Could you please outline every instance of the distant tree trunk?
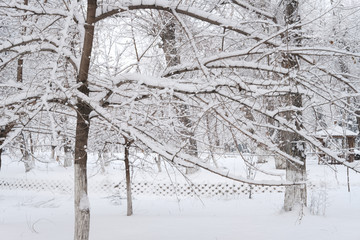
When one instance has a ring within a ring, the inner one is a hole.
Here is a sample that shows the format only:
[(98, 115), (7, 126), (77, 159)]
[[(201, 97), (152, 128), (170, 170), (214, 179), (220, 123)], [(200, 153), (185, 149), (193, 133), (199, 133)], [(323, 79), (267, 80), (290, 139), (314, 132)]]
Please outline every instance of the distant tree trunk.
[[(1, 172), (2, 162), (2, 156), (3, 148), (0, 148), (0, 170)], [(0, 145), (4, 142), (0, 140)]]
[(113, 151), (109, 151), (112, 149), (109, 149), (110, 146), (106, 144), (105, 145), (103, 151), (103, 162), (104, 168), (108, 166), (109, 166), (109, 164), (111, 160), (112, 157), (111, 152)]
[(162, 173), (161, 162), (161, 156), (159, 155), (155, 157), (155, 162), (157, 166), (159, 174), (161, 171)]
[[(176, 25), (171, 15), (165, 12), (163, 16), (164, 16), (166, 26), (160, 34), (162, 42), (161, 46), (165, 54), (166, 64), (167, 62), (168, 67), (172, 67), (180, 64), (180, 55), (176, 46)], [(186, 150), (188, 154), (195, 156), (199, 155), (198, 154), (197, 143), (194, 137), (194, 133), (191, 130), (193, 123), (189, 117), (189, 110), (188, 105), (182, 104), (178, 113), (180, 122), (183, 126), (182, 134), (184, 135), (183, 141), (187, 142), (187, 146)], [(197, 167), (186, 167), (186, 175), (197, 171)]]
[[(3, 148), (0, 148), (0, 170), (1, 172), (2, 162), (2, 156)], [(4, 141), (0, 141), (0, 146), (3, 142)]]
[[(208, 138), (209, 148), (210, 156), (212, 160), (215, 167), (218, 168), (218, 165), (214, 155), (214, 150), (212, 138), (211, 133), (210, 122), (209, 115), (207, 115), (206, 118), (207, 137)], [(217, 134), (216, 131), (215, 134)]]
[[(15, 122), (13, 122), (6, 124), (5, 127), (0, 129), (0, 146), (4, 143), (8, 133), (12, 130), (15, 125)], [(0, 170), (1, 172), (2, 162), (2, 158), (3, 148), (0, 148)]]
[[(305, 144), (302, 138), (296, 133), (288, 131), (280, 131), (281, 145), (281, 150), (294, 157), (304, 164), (299, 164), (289, 161), (286, 162), (286, 179), (291, 182), (301, 182), (306, 180), (306, 165)], [(292, 211), (297, 206), (306, 206), (307, 202), (307, 198), (306, 185), (297, 185), (295, 186), (287, 186), (285, 190), (284, 209), (286, 211)], [(284, 19), (286, 25), (291, 25), (300, 22), (299, 7), (298, 0), (283, 0), (284, 8)], [(294, 44), (297, 46), (301, 46), (301, 35), (299, 32), (300, 28), (294, 28), (294, 31), (288, 32), (284, 34), (283, 39), (284, 43), (289, 44)], [(285, 104), (288, 106), (292, 106), (300, 108), (303, 106), (302, 101), (302, 95), (299, 93), (290, 93), (285, 96)], [(301, 117), (302, 113), (299, 111), (288, 111), (284, 116), (289, 122), (293, 122), (298, 130), (302, 129)], [(298, 64), (297, 56), (292, 54), (284, 53), (283, 56), (282, 67), (290, 69), (297, 68)]]
[[(3, 144), (6, 138), (7, 132), (5, 135), (5, 130), (1, 129), (0, 128), (1, 133), (0, 131), (0, 146)], [(2, 162), (2, 156), (3, 148), (0, 148), (0, 170), (1, 172)], [(6, 129), (7, 124), (5, 127)]]
[(35, 153), (34, 144), (31, 132), (29, 134), (29, 139), (30, 143), (29, 141), (30, 147), (29, 145), (30, 149), (28, 150), (30, 150), (32, 161), (35, 162), (34, 153)]
[(17, 82), (22, 82), (23, 80), (23, 59), (21, 58), (18, 59), (17, 74)]
[(129, 149), (132, 143), (132, 141), (130, 141), (127, 139), (126, 138), (125, 143), (124, 159), (125, 165), (126, 181), (127, 199), (127, 216), (131, 216), (133, 214), (132, 201), (131, 181), (130, 169), (129, 154)]
[(27, 138), (26, 137), (23, 132), (23, 134), (21, 136), (21, 142), (20, 147), (23, 157), (22, 155), (22, 160), (24, 163), (25, 168), (25, 172), (29, 172), (30, 171), (34, 168), (35, 164), (35, 163), (31, 157), (30, 159), (30, 150), (28, 144)]
[[(34, 161), (29, 159), (29, 150), (27, 142), (27, 140), (23, 133), (21, 143), (21, 151), (23, 156), (23, 160), (25, 168), (25, 172), (27, 172), (31, 171), (34, 167)], [(17, 66), (17, 82), (22, 83), (23, 81), (23, 67), (24, 61), (21, 57), (18, 59)], [(25, 35), (28, 28), (24, 27), (21, 30), (21, 35)], [(28, 0), (24, 0), (24, 5), (28, 5)], [(24, 21), (28, 18), (25, 16), (21, 19)]]
[(359, 134), (360, 132), (360, 110), (357, 110), (355, 111), (357, 124)]
[(65, 156), (64, 163), (64, 167), (71, 167), (72, 165), (72, 160), (73, 158), (72, 153), (72, 149), (67, 138), (65, 138), (64, 152)]
[[(90, 220), (90, 210), (88, 196), (87, 173), (87, 155), (88, 137), (90, 126), (90, 118), (91, 108), (79, 98), (76, 105), (77, 109), (77, 120), (75, 140), (74, 181), (75, 179), (74, 188), (75, 189), (74, 196), (75, 222), (74, 240), (89, 240)], [(81, 59), (77, 82), (83, 84), (77, 89), (82, 93), (89, 96), (88, 79), (89, 68), (94, 36), (95, 20), (97, 4), (97, 0), (88, 0), (86, 22), (84, 26), (85, 32)]]
[[(17, 68), (17, 82), (23, 82), (23, 59), (21, 57), (18, 59)], [(21, 35), (24, 35), (26, 32), (26, 27), (23, 27), (21, 31)], [(24, 0), (24, 5), (28, 5), (28, 0)], [(25, 15), (22, 20), (25, 21), (27, 17)]]
[(54, 145), (52, 145), (51, 148), (51, 159), (55, 160), (55, 151), (56, 153), (55, 149), (56, 151), (56, 146)]
[(110, 151), (108, 145), (108, 143), (105, 143), (102, 149), (98, 151), (98, 161), (100, 165), (101, 169), (101, 173), (105, 174), (106, 172), (106, 167), (110, 165), (109, 164), (111, 158)]
[(100, 150), (99, 152), (98, 150), (98, 162), (100, 163), (101, 173), (104, 174), (106, 170), (105, 171), (104, 156), (104, 152)]

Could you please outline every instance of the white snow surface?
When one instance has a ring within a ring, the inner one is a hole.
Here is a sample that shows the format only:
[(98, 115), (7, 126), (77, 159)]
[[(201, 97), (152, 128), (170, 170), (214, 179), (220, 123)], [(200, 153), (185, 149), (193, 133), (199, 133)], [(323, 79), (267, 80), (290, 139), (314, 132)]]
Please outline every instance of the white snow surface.
[[(284, 212), (282, 208), (284, 193), (254, 193), (252, 200), (246, 195), (211, 198), (151, 196), (136, 196), (134, 200), (134, 216), (126, 217), (126, 196), (102, 196), (90, 192), (89, 200), (91, 204), (91, 222), (90, 239), (112, 240), (117, 239), (191, 240), (214, 239), (232, 240), (245, 239), (257, 240), (308, 239), (324, 240), (339, 239), (356, 240), (360, 239), (359, 225), (360, 221), (360, 174), (350, 173), (351, 192), (347, 192), (346, 177), (346, 169), (341, 166), (333, 166), (337, 173), (326, 166), (317, 164), (316, 159), (312, 159), (307, 166), (309, 183), (317, 185), (308, 192), (308, 207), (302, 211)], [(22, 239), (31, 240), (57, 240), (72, 239), (74, 220), (73, 194), (41, 191), (27, 191), (19, 189), (0, 190), (0, 227), (1, 239), (18, 240)], [(25, 175), (23, 164), (5, 156), (0, 178), (7, 178), (65, 180), (73, 179), (73, 169), (60, 167), (57, 163), (41, 164), (37, 162), (36, 169)], [(163, 173), (157, 173), (155, 164), (134, 162), (134, 181), (170, 182), (169, 174), (173, 181), (185, 182), (181, 175), (167, 165), (167, 172), (163, 164)], [(124, 176), (122, 162), (113, 161), (106, 169), (106, 174), (100, 174), (93, 156), (88, 169), (90, 179), (107, 179), (113, 181), (123, 180)], [(232, 172), (243, 171), (243, 166), (236, 155), (230, 155), (217, 160), (220, 166)], [(215, 183), (228, 181), (222, 178), (201, 170), (197, 173), (188, 176), (191, 181), (199, 183)], [(269, 162), (260, 167), (272, 172), (285, 173), (274, 169), (273, 162)], [(266, 177), (258, 171), (256, 178), (260, 180)], [(85, 198), (82, 205), (89, 206)]]

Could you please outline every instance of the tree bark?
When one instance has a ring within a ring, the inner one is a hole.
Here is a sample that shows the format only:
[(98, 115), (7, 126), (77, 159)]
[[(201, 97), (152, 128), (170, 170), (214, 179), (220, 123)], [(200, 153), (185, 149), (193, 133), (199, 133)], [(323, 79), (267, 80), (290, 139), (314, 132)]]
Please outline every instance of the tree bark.
[(21, 142), (20, 146), (23, 157), (22, 156), (25, 168), (25, 172), (29, 172), (30, 171), (34, 168), (35, 164), (35, 162), (30, 157), (29, 151), (30, 152), (28, 144), (27, 138), (23, 133), (21, 137)]
[(86, 145), (87, 147), (89, 128), (90, 126), (89, 121), (89, 117), (90, 109), (84, 104), (78, 104), (77, 123), (76, 129), (75, 146), (74, 176), (75, 184), (74, 188), (75, 190), (74, 196), (75, 204), (74, 208), (75, 210), (75, 227), (74, 240), (88, 240), (89, 236), (90, 218), (90, 210), (88, 202), (87, 170), (87, 152)]
[[(306, 181), (306, 165), (305, 144), (301, 136), (293, 132), (286, 132), (288, 133), (283, 133), (283, 137), (287, 138), (283, 144), (282, 150), (288, 154), (295, 157), (299, 160), (305, 164), (302, 165), (289, 161), (286, 162), (286, 180), (293, 182), (302, 182)], [(307, 192), (306, 185), (296, 185), (294, 186), (286, 186), (285, 188), (284, 211), (291, 211), (298, 206), (307, 206)], [(292, 106), (298, 107), (302, 107), (302, 97), (300, 93), (288, 95), (290, 96)], [(302, 128), (301, 124), (298, 120), (294, 120), (298, 131)], [(299, 111), (296, 114), (296, 118), (302, 115)]]
[[(169, 14), (165, 12), (164, 14), (165, 22), (166, 26), (160, 34), (162, 42), (161, 46), (165, 54), (165, 59), (168, 67), (172, 67), (181, 64), (180, 57), (178, 50), (176, 46), (176, 25), (174, 21)], [(187, 142), (187, 146), (186, 149), (187, 153), (194, 156), (198, 155), (197, 143), (194, 137), (194, 132), (191, 131), (193, 124), (192, 120), (189, 117), (189, 110), (188, 105), (182, 104), (178, 113), (180, 122), (183, 126), (184, 131), (183, 129), (182, 133), (184, 136), (182, 140)], [(190, 174), (197, 171), (197, 167), (186, 167), (186, 174)]]
[[(4, 149), (0, 148), (0, 170), (1, 172), (2, 162), (2, 154), (3, 150)], [(0, 146), (3, 142), (4, 141), (0, 141)]]
[[(305, 144), (302, 138), (297, 133), (285, 131), (281, 131), (280, 133), (281, 147), (280, 145), (281, 150), (301, 161), (303, 165), (287, 161), (286, 164), (286, 180), (293, 182), (302, 182), (306, 180), (306, 165)], [(306, 185), (296, 185), (294, 186), (286, 186), (285, 190), (284, 207), (284, 211), (291, 211), (298, 206), (306, 206), (307, 202), (307, 198)], [(283, 0), (284, 8), (284, 19), (286, 25), (291, 25), (300, 22), (299, 7), (298, 0)], [(294, 28), (294, 31), (288, 32), (283, 36), (284, 43), (299, 46), (301, 46), (301, 35), (299, 32), (300, 28)], [(302, 95), (299, 93), (290, 93), (285, 96), (286, 105), (301, 108), (302, 106)], [(286, 53), (283, 56), (282, 66), (289, 69), (298, 68), (298, 60), (296, 55)], [(301, 123), (301, 117), (302, 113), (299, 111), (286, 112), (284, 117), (289, 121), (294, 122), (298, 131), (303, 127)], [(289, 79), (290, 83), (291, 79)]]
[[(90, 116), (91, 108), (85, 103), (78, 99), (78, 103), (76, 104), (77, 112), (77, 120), (75, 140), (74, 180), (75, 179), (74, 187), (75, 191), (74, 195), (75, 223), (74, 240), (89, 240), (90, 220), (90, 210), (88, 198), (87, 171), (87, 153), (88, 137), (90, 126)], [(97, 4), (97, 0), (88, 0), (87, 11), (87, 16), (85, 26), (85, 33), (78, 78), (77, 82), (83, 84), (77, 89), (82, 93), (89, 96), (88, 79), (89, 68), (94, 36), (94, 28)]]
[[(0, 147), (3, 144), (7, 136), (7, 135), (12, 129), (15, 125), (15, 123), (13, 122), (6, 124), (5, 127), (0, 129)], [(2, 162), (2, 158), (3, 148), (0, 148), (0, 170), (1, 172)]]
[[(0, 170), (1, 172), (2, 164), (2, 156), (3, 148), (0, 148)], [(4, 138), (1, 130), (0, 139), (0, 144), (1, 146), (4, 142), (6, 135)]]
[(71, 167), (72, 165), (72, 150), (70, 145), (66, 137), (65, 141), (64, 150), (65, 157), (64, 162), (64, 167)]
[(127, 216), (131, 216), (133, 214), (132, 201), (131, 181), (130, 169), (129, 154), (129, 149), (131, 145), (132, 141), (130, 141), (126, 139), (125, 142), (124, 163), (125, 162), (126, 181), (127, 199)]

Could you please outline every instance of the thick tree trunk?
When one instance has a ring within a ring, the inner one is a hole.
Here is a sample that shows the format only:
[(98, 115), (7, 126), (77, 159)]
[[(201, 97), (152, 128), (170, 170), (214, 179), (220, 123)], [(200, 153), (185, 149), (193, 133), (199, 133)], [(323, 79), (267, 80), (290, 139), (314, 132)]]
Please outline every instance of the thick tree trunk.
[(124, 160), (125, 164), (126, 180), (127, 199), (127, 216), (131, 216), (133, 214), (132, 201), (131, 181), (130, 169), (129, 154), (129, 149), (131, 145), (132, 142), (127, 140), (126, 139), (125, 145)]
[(74, 195), (75, 205), (75, 227), (74, 240), (88, 240), (89, 236), (90, 218), (90, 211), (88, 198), (87, 183), (87, 150), (86, 148), (88, 140), (89, 126), (90, 128), (89, 115), (90, 111), (89, 107), (84, 104), (79, 103), (78, 106), (77, 120), (76, 133), (75, 152), (74, 173), (75, 186), (74, 187), (75, 191)]
[[(88, 137), (90, 126), (90, 118), (89, 118), (91, 110), (89, 106), (80, 99), (78, 99), (77, 108), (77, 120), (75, 140), (75, 150), (74, 173), (74, 177), (75, 181), (74, 186), (75, 191), (74, 194), (75, 223), (74, 240), (89, 240), (90, 220), (90, 210), (88, 198), (87, 177), (87, 153)], [(88, 96), (89, 95), (88, 80), (88, 76), (93, 42), (94, 34), (94, 28), (97, 4), (97, 0), (88, 0), (87, 13), (87, 17), (85, 25), (85, 33), (82, 53), (78, 78), (77, 82), (83, 84), (77, 89), (82, 93)]]
[[(302, 185), (286, 186), (285, 192), (284, 205), (284, 210), (287, 211), (291, 211), (297, 208), (297, 207), (306, 206), (307, 204), (307, 191), (305, 183), (304, 185)], [(301, 165), (295, 164), (297, 163), (292, 163), (288, 161), (287, 163), (286, 170), (286, 178), (288, 181), (297, 182), (305, 181), (306, 179), (306, 169)]]
[[(306, 182), (306, 165), (305, 144), (303, 138), (297, 134), (292, 132), (286, 132), (286, 136), (283, 136), (287, 138), (282, 146), (282, 150), (291, 156), (295, 157), (303, 163), (303, 165), (295, 163), (288, 161), (286, 163), (286, 180), (292, 182)], [(297, 207), (306, 206), (307, 204), (307, 191), (305, 183), (304, 185), (287, 186), (285, 187), (284, 210), (287, 211), (291, 211)], [(302, 107), (302, 98), (301, 94), (290, 94), (289, 97), (291, 101), (291, 105), (297, 107)], [(294, 121), (298, 130), (302, 129), (301, 123), (297, 120)], [(300, 112), (292, 113), (291, 116), (296, 116), (296, 118), (301, 116)]]
[[(169, 67), (172, 67), (180, 64), (180, 56), (178, 50), (176, 46), (176, 25), (174, 21), (168, 13), (164, 13), (165, 22), (166, 26), (160, 34), (162, 42), (161, 46), (165, 54), (166, 62)], [(186, 149), (187, 153), (194, 156), (198, 156), (197, 143), (194, 137), (194, 133), (191, 130), (193, 123), (189, 117), (189, 110), (186, 104), (181, 105), (178, 113), (180, 122), (183, 126), (184, 131), (183, 129), (182, 133), (184, 136), (182, 140), (188, 143)], [(197, 167), (186, 167), (186, 174), (193, 173), (197, 171)]]
[[(302, 138), (297, 133), (284, 131), (280, 133), (281, 144), (280, 148), (289, 155), (296, 158), (303, 163), (302, 165), (288, 161), (286, 163), (286, 180), (293, 182), (305, 182), (306, 178), (306, 165), (305, 144)], [(285, 189), (284, 208), (285, 211), (291, 211), (298, 206), (306, 206), (307, 202), (307, 198), (306, 185), (287, 186)], [(286, 25), (291, 25), (300, 22), (299, 7), (298, 0), (283, 0), (284, 8), (284, 19)], [(301, 46), (301, 35), (299, 32), (300, 28), (294, 28), (294, 31), (286, 33), (283, 37), (284, 43), (299, 46)], [(302, 108), (302, 95), (299, 93), (290, 93), (285, 96), (285, 102), (287, 106), (293, 106), (298, 108)], [(301, 117), (302, 113), (299, 111), (286, 112), (284, 117), (290, 122), (294, 122), (298, 131), (303, 127), (301, 123)], [(298, 68), (298, 61), (296, 55), (288, 54), (284, 54), (283, 57), (282, 66), (289, 69)]]

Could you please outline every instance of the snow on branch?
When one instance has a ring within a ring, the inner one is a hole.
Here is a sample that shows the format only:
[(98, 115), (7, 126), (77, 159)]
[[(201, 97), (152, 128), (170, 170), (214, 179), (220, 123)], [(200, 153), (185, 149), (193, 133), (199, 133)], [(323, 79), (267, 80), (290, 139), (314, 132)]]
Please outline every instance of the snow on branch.
[(0, 3), (0, 9), (5, 9), (7, 10), (12, 9), (25, 12), (24, 13), (24, 15), (28, 15), (30, 13), (36, 15), (52, 15), (64, 17), (68, 16), (68, 12), (67, 11), (63, 11), (57, 8), (50, 8), (43, 5), (39, 6), (37, 6), (31, 5), (31, 6), (23, 4), (15, 3), (15, 1), (12, 1), (9, 3), (4, 2)]
[[(30, 123), (33, 119), (36, 116), (40, 113), (42, 109), (42, 105), (41, 104), (37, 106), (37, 109), (36, 109), (32, 112), (29, 114), (29, 117), (26, 123), (22, 126), (15, 129), (15, 131), (11, 131), (9, 134), (9, 135), (5, 140), (0, 146), (0, 149), (4, 148), (4, 147), (10, 143), (24, 130), (28, 123)], [(1, 121), (0, 127), (3, 123)], [(8, 124), (10, 122), (8, 122), (4, 124)]]
[(112, 92), (117, 92), (117, 88), (121, 87), (124, 84), (130, 84), (130, 83), (146, 87), (149, 89), (166, 89), (170, 92), (175, 92), (185, 94), (204, 94), (215, 93), (218, 88), (225, 87), (239, 87), (238, 83), (229, 83), (228, 81), (224, 81), (217, 80), (209, 83), (200, 81), (198, 82), (194, 79), (180, 79), (182, 80), (174, 79), (164, 78), (139, 74), (133, 73), (135, 74), (122, 74), (110, 80), (112, 84), (111, 88), (108, 84), (94, 81), (89, 81), (94, 84), (94, 85), (104, 89), (111, 89)]
[[(143, 10), (150, 9), (157, 10), (166, 11), (171, 13), (174, 12), (200, 20), (208, 23), (213, 25), (222, 27), (249, 37), (257, 41), (261, 41), (267, 37), (265, 35), (259, 34), (254, 33), (253, 29), (242, 27), (236, 24), (232, 21), (228, 19), (222, 17), (209, 12), (204, 11), (192, 6), (181, 4), (181, 2), (170, 1), (164, 0), (143, 0), (141, 1), (133, 1), (119, 2), (112, 5), (102, 8), (98, 8), (96, 22), (107, 18), (113, 15), (128, 11), (135, 10)], [(280, 44), (271, 40), (269, 40), (265, 43), (273, 46), (277, 46)]]
[(230, 173), (214, 167), (209, 164), (210, 163), (205, 163), (200, 159), (191, 155), (183, 153), (174, 147), (164, 145), (155, 139), (148, 135), (146, 131), (143, 131), (135, 127), (128, 127), (131, 134), (135, 139), (140, 141), (148, 147), (153, 151), (159, 154), (173, 164), (185, 165), (186, 166), (189, 164), (193, 164), (205, 170), (226, 178), (230, 179), (234, 181), (246, 183), (255, 185), (270, 186), (280, 186), (299, 185), (306, 184), (303, 182), (274, 181), (266, 180), (260, 180), (262, 181), (248, 179), (248, 178), (236, 175)]
[[(308, 143), (322, 151), (327, 155), (335, 159), (339, 163), (351, 169), (356, 172), (360, 172), (360, 170), (356, 163), (350, 163), (346, 161), (346, 159), (339, 157), (336, 152), (328, 148), (323, 146), (321, 142), (315, 138), (315, 136), (304, 129), (298, 130), (294, 123), (288, 121), (284, 118), (272, 111), (266, 110), (255, 104), (250, 101), (246, 100), (240, 101), (226, 95), (221, 95), (225, 98), (228, 98), (241, 104), (251, 109), (256, 112), (269, 118), (273, 119), (277, 122), (282, 126), (283, 126), (283, 130), (290, 131), (294, 132), (300, 136)], [(275, 152), (284, 157), (290, 161), (295, 162), (302, 165), (303, 163), (281, 151), (277, 146), (269, 142), (265, 142), (263, 138), (256, 136), (256, 134), (247, 131), (243, 129), (241, 129), (224, 115), (217, 112), (218, 115), (225, 121), (232, 125), (236, 129), (252, 139), (256, 142), (260, 143), (267, 147), (270, 150)]]
[[(256, 185), (277, 186), (302, 185), (305, 182), (301, 182), (273, 181), (260, 181), (248, 179), (246, 177), (238, 176), (225, 172), (220, 169), (212, 167), (209, 163), (205, 163), (199, 158), (182, 153), (181, 148), (175, 147), (174, 145), (162, 143), (157, 139), (151, 136), (147, 130), (140, 127), (131, 125), (129, 122), (124, 122), (113, 117), (109, 111), (101, 106), (99, 102), (77, 91), (74, 94), (89, 105), (100, 117), (106, 121), (121, 134), (129, 138), (142, 142), (143, 144), (154, 152), (159, 154), (173, 164), (178, 164), (184, 166), (189, 166), (193, 164), (208, 171), (235, 181), (247, 183)], [(285, 155), (287, 157), (295, 162), (300, 162), (290, 156)]]
[(251, 5), (248, 3), (241, 0), (231, 0), (229, 1), (239, 6), (249, 10), (258, 14), (273, 21), (275, 24), (276, 22), (276, 16), (275, 18), (274, 14), (270, 13), (255, 7), (252, 5)]

